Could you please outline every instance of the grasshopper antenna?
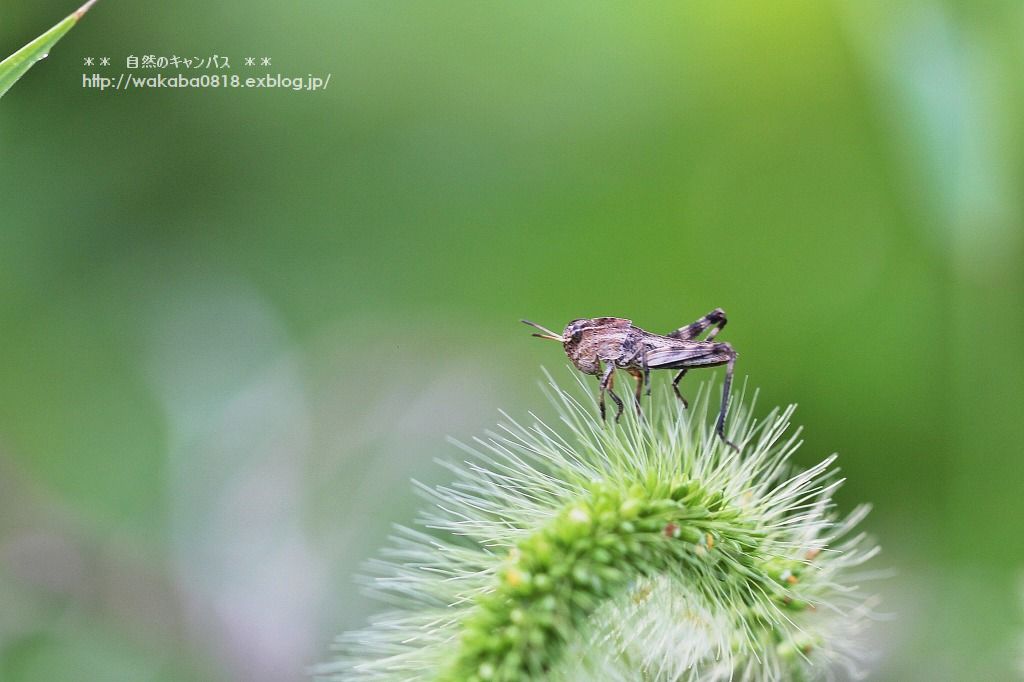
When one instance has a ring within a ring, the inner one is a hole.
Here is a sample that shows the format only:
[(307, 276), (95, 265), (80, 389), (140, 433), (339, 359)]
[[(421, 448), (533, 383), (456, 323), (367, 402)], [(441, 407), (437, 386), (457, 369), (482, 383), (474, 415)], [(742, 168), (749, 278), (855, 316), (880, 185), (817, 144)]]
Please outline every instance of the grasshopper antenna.
[(523, 319), (522, 322), (544, 332), (543, 334), (534, 333), (532, 336), (540, 338), (564, 342), (564, 340), (562, 336), (553, 332), (542, 326), (533, 322)]

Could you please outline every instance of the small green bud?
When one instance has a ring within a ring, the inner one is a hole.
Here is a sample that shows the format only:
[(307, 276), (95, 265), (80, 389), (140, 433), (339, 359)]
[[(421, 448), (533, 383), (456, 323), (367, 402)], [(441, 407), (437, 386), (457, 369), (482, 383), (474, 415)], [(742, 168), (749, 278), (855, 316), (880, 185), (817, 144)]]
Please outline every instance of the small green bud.
[(573, 568), (572, 574), (574, 581), (579, 585), (583, 586), (589, 584), (591, 577), (589, 572), (583, 565), (578, 565)]
[(639, 514), (641, 507), (641, 502), (634, 498), (630, 498), (621, 504), (619, 511), (622, 518), (627, 519), (635, 519)]
[(551, 579), (546, 573), (540, 573), (533, 578), (534, 586), (538, 592), (546, 592), (551, 589), (552, 583)]

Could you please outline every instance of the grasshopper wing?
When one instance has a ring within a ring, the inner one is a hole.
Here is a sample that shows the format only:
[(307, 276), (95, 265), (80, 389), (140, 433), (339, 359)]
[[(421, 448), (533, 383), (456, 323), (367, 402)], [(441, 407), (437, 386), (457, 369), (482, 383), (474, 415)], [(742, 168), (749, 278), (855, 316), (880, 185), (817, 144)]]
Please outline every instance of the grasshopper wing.
[(719, 347), (715, 348), (720, 344), (710, 344), (702, 342), (690, 342), (673, 340), (669, 342), (659, 342), (653, 347), (649, 347), (646, 353), (646, 365), (652, 369), (678, 369), (707, 366), (714, 366), (724, 364), (729, 361), (732, 354), (727, 350)]

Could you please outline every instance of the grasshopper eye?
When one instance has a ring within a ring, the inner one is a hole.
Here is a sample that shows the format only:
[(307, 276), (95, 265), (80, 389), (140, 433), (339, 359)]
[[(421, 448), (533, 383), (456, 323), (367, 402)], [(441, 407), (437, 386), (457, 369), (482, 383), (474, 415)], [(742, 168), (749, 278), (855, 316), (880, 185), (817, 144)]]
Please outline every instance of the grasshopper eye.
[(563, 334), (565, 338), (571, 341), (579, 341), (585, 328), (583, 325), (570, 325)]

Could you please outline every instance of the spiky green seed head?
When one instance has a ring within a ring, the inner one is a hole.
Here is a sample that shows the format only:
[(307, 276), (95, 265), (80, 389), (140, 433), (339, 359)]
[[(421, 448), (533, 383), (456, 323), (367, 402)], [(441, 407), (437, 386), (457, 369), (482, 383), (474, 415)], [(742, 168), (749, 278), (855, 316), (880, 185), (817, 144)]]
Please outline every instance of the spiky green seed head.
[(374, 563), (373, 591), (399, 607), (378, 617), (367, 629), (339, 637), (340, 658), (316, 670), (323, 680), (691, 680), (814, 679), (858, 672), (862, 653), (857, 636), (869, 620), (855, 570), (877, 552), (864, 535), (850, 533), (868, 510), (860, 506), (842, 520), (835, 515), (831, 496), (840, 484), (831, 458), (800, 472), (789, 463), (800, 433), (789, 430), (792, 407), (756, 419), (741, 395), (732, 406), (729, 439), (742, 445), (738, 456), (713, 435), (706, 415), (710, 388), (705, 387), (686, 411), (667, 392), (657, 395), (641, 417), (630, 413), (619, 424), (603, 423), (585, 386), (566, 391), (550, 382), (550, 394), (560, 422), (555, 428), (535, 418), (526, 426), (507, 417), (499, 431), (464, 448), (471, 458), (451, 467), (455, 482), (429, 491), (433, 504), (420, 522), (431, 532), (405, 528), (393, 539), (392, 560)]

